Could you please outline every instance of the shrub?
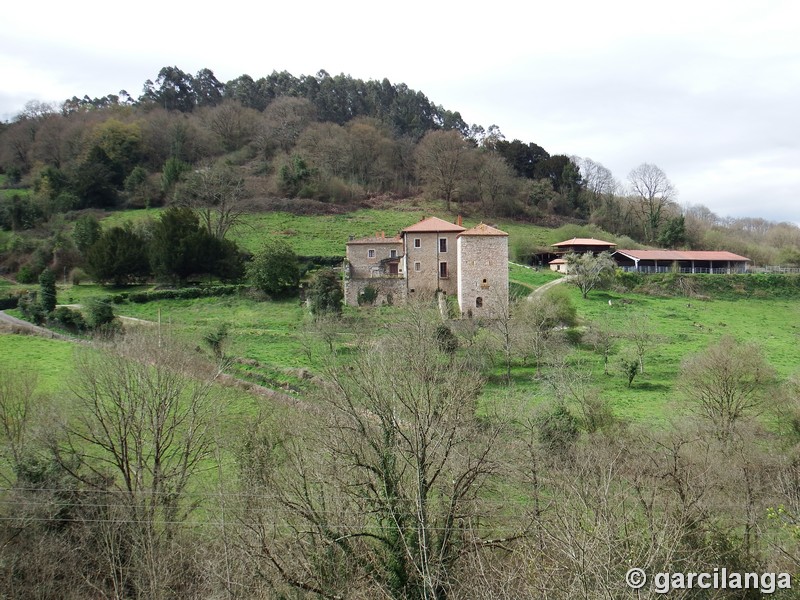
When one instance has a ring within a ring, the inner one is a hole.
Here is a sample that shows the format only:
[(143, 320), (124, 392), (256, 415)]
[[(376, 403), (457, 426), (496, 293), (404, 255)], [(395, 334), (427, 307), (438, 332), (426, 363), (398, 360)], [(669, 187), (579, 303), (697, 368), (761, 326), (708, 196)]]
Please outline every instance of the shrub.
[(317, 273), (312, 281), (308, 291), (308, 296), (311, 312), (316, 315), (325, 314), (341, 314), (342, 308), (343, 293), (338, 276), (332, 269), (327, 269)]
[(9, 296), (0, 298), (0, 310), (4, 310), (13, 309), (17, 308), (19, 303), (19, 296)]
[(377, 289), (373, 287), (368, 285), (361, 291), (358, 295), (357, 301), (359, 306), (368, 305), (373, 305), (376, 299), (377, 299), (378, 293)]
[(109, 324), (114, 320), (115, 316), (111, 304), (107, 302), (92, 298), (86, 304), (86, 324), (92, 329), (97, 329)]
[(297, 256), (285, 241), (278, 239), (274, 239), (266, 241), (262, 248), (253, 258), (247, 269), (248, 277), (254, 287), (271, 296), (284, 296), (295, 293), (298, 289), (300, 276)]
[(69, 279), (73, 285), (79, 285), (85, 281), (87, 281), (89, 278), (85, 271), (80, 268), (75, 267), (71, 270), (69, 275)]
[(54, 324), (58, 325), (70, 331), (79, 332), (86, 329), (86, 321), (81, 313), (64, 306), (60, 306), (55, 309), (50, 316), (50, 321)]
[(17, 282), (24, 284), (29, 284), (36, 283), (39, 273), (35, 269), (28, 265), (23, 265), (19, 270), (16, 277)]
[(538, 420), (538, 439), (540, 443), (547, 452), (556, 455), (563, 456), (571, 450), (579, 435), (579, 421), (569, 410), (564, 403), (559, 402), (541, 415)]
[(46, 315), (39, 302), (37, 293), (34, 291), (27, 294), (19, 299), (18, 307), (22, 313), (24, 318), (36, 324), (42, 325), (45, 321)]

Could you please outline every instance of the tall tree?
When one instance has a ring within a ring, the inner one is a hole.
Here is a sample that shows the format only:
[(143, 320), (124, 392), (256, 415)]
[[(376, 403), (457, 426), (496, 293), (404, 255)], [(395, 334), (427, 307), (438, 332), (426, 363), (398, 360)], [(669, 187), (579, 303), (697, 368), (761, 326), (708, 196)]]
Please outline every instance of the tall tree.
[[(356, 357), (345, 366), (332, 361), (325, 371), (326, 383), (321, 387), (320, 401), (330, 407), (324, 424), (317, 421), (289, 451), (292, 470), (282, 484), (274, 478), (246, 477), (259, 485), (247, 495), (257, 500), (277, 494), (277, 512), (294, 524), (289, 536), (273, 537), (270, 529), (258, 529), (259, 547), (277, 576), (297, 589), (331, 597), (345, 595), (353, 581), (361, 580), (382, 596), (398, 598), (446, 598), (459, 577), (459, 569), (466, 557), (487, 542), (482, 532), (493, 530), (484, 520), (493, 518), (481, 503), (490, 478), (498, 469), (497, 455), (500, 427), (475, 419), (475, 405), (481, 386), (480, 374), (461, 355), (444, 352), (436, 335), (438, 316), (415, 308), (407, 317), (392, 324), (380, 339), (363, 340)], [(253, 452), (247, 462), (254, 463), (260, 452)]]
[(628, 180), (636, 200), (636, 209), (642, 219), (646, 242), (652, 243), (656, 241), (660, 227), (666, 215), (666, 209), (675, 202), (676, 191), (672, 184), (663, 171), (655, 165), (647, 163), (643, 163), (629, 173)]
[(445, 200), (447, 211), (451, 210), (451, 202), (457, 198), (466, 177), (467, 156), (471, 148), (468, 143), (458, 131), (432, 131), (426, 134), (417, 146), (416, 155), (417, 172), (419, 177), (425, 186), (429, 194), (439, 197)]
[(229, 231), (241, 222), (247, 207), (244, 200), (244, 180), (232, 167), (225, 165), (216, 165), (195, 170), (187, 179), (185, 185), (178, 190), (178, 202), (196, 211), (202, 225), (208, 234), (221, 240), (225, 238)]
[(113, 227), (103, 232), (96, 241), (86, 251), (86, 269), (95, 281), (102, 283), (112, 282), (116, 285), (121, 285), (135, 281), (148, 275), (150, 271), (146, 246), (143, 238), (129, 226), (124, 227)]

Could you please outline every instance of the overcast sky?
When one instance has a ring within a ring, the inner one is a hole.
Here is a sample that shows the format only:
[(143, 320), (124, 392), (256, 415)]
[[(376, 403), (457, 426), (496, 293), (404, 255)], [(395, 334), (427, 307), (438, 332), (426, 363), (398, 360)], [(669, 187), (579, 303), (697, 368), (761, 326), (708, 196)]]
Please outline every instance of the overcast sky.
[(161, 67), (173, 65), (192, 74), (207, 66), (222, 83), (246, 73), (256, 78), (284, 69), (297, 76), (323, 70), (366, 80), (386, 78), (423, 92), (432, 102), (460, 112), (467, 124), (498, 125), (506, 138), (538, 143), (550, 153), (588, 157), (607, 166), (622, 183), (632, 168), (646, 161), (662, 168), (677, 189), (680, 204), (704, 204), (721, 216), (752, 216), (800, 224), (800, 5), (789, 0), (667, 2), (574, 0), (568, 3), (495, 0), (479, 6), (464, 2), (408, 0), (392, 4), (356, 0), (255, 3), (233, 0), (211, 5), (144, 0), (134, 3), (40, 1), (33, 4), (14, 2), (4, 6), (0, 42), (0, 120), (10, 120), (30, 100), (59, 102), (73, 96), (103, 96), (124, 89), (137, 98), (146, 79), (155, 79)]

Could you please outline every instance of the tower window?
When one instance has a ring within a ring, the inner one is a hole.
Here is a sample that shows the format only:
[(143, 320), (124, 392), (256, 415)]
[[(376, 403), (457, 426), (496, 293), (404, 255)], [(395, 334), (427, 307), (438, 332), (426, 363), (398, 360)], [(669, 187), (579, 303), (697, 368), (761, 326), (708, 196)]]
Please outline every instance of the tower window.
[(482, 308), (483, 306), (483, 301), (482, 297), (476, 297), (475, 304), (476, 308)]
[(418, 272), (419, 271), (421, 271), (421, 263), (419, 262), (415, 262), (414, 265), (414, 270)]
[(391, 250), (390, 251), (390, 258), (396, 258), (397, 256), (397, 250), (393, 250), (395, 249)]
[(414, 238), (414, 248), (421, 248), (421, 239), (419, 238)]
[(440, 278), (448, 278), (449, 274), (448, 273), (448, 263), (446, 262), (440, 262), (439, 268), (439, 272)]
[(368, 252), (368, 257), (370, 258), (374, 258), (375, 256), (375, 250), (373, 249), (369, 249)]
[(447, 239), (445, 238), (440, 238), (439, 241), (439, 250), (442, 254), (447, 252)]

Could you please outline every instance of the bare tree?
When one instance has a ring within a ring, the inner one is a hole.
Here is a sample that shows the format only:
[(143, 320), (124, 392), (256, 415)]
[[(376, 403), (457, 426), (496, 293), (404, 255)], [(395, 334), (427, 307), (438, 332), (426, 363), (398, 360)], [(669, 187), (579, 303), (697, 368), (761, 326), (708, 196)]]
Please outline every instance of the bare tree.
[(216, 165), (199, 169), (190, 175), (180, 192), (180, 203), (190, 206), (197, 212), (202, 224), (210, 235), (223, 239), (232, 228), (240, 224), (248, 208), (244, 200), (244, 179), (229, 166)]
[(166, 339), (157, 341), (146, 334), (128, 334), (127, 339), (110, 341), (101, 350), (87, 349), (78, 354), (74, 386), (75, 414), (67, 427), (66, 439), (54, 449), (63, 469), (89, 488), (115, 497), (108, 507), (115, 515), (102, 518), (109, 524), (106, 557), (121, 586), (126, 581), (135, 585), (141, 594), (154, 598), (163, 597), (175, 574), (170, 557), (177, 550), (173, 543), (179, 525), (194, 507), (186, 498), (189, 483), (213, 451), (212, 427), (216, 422), (220, 404), (214, 396), (212, 385), (220, 371), (201, 363)]
[(665, 216), (666, 209), (673, 204), (677, 192), (663, 171), (655, 165), (643, 163), (631, 171), (628, 176), (628, 181), (637, 200), (637, 209), (643, 221), (646, 240), (651, 243), (656, 241), (659, 228)]
[(760, 348), (752, 343), (742, 343), (729, 336), (725, 336), (699, 354), (691, 356), (684, 360), (677, 385), (685, 398), (691, 402), (695, 411), (711, 422), (718, 438), (725, 440), (731, 437), (738, 422), (748, 416), (758, 415), (765, 407), (770, 389), (775, 380), (775, 372), (767, 363)]
[(583, 339), (592, 347), (592, 349), (603, 357), (604, 375), (609, 375), (608, 369), (609, 357), (614, 351), (620, 333), (601, 323), (591, 323)]
[(3, 367), (0, 371), (0, 443), (0, 456), (4, 455), (12, 466), (19, 467), (22, 461), (27, 439), (38, 399), (36, 395), (37, 379), (36, 373), (13, 371)]
[(427, 188), (430, 194), (443, 198), (446, 204), (446, 210), (450, 210), (451, 202), (457, 198), (466, 176), (466, 166), (470, 148), (468, 142), (455, 130), (448, 131), (431, 131), (419, 142), (416, 152), (417, 171), (420, 178)]
[(492, 518), (481, 509), (480, 494), (495, 469), (499, 427), (475, 421), (475, 402), (482, 383), (478, 374), (459, 357), (442, 354), (434, 332), (439, 320), (433, 312), (412, 310), (410, 316), (396, 323), (379, 339), (365, 340), (356, 360), (347, 364), (331, 363), (320, 399), (329, 408), (330, 418), (309, 426), (306, 439), (287, 446), (284, 476), (267, 485), (278, 495), (280, 512), (293, 535), (277, 537), (266, 528), (256, 528), (260, 555), (280, 578), (294, 587), (330, 598), (357, 593), (353, 588), (359, 581), (386, 597), (443, 598), (454, 585), (458, 565), (468, 548), (488, 544), (483, 521)]
[(661, 342), (660, 336), (655, 333), (653, 326), (648, 315), (642, 312), (637, 312), (632, 314), (626, 322), (625, 333), (625, 337), (630, 340), (633, 344), (638, 365), (638, 372), (644, 375), (645, 371), (644, 358), (647, 352)]

